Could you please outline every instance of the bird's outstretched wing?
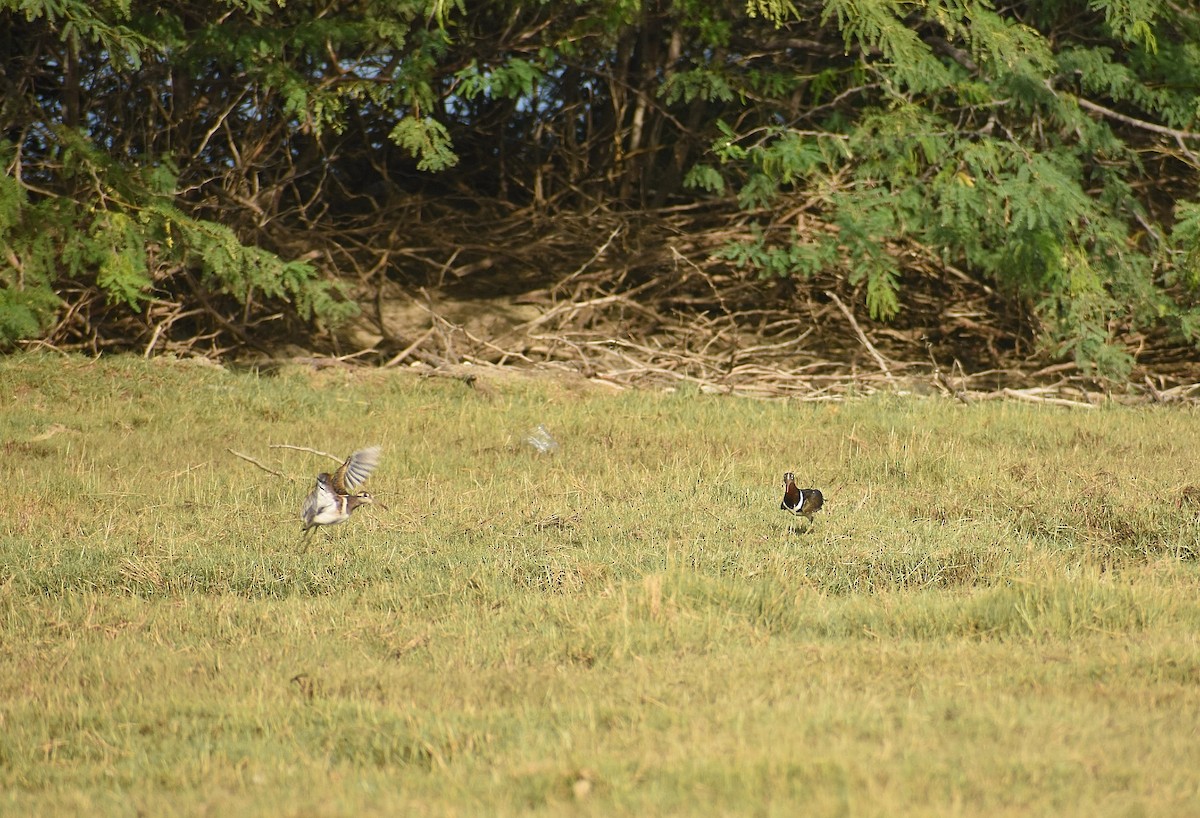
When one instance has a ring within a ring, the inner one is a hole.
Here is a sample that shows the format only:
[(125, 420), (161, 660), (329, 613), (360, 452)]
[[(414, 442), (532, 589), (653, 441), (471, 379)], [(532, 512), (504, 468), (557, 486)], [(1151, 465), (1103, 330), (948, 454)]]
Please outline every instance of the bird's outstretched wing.
[(330, 485), (330, 477), (326, 472), (318, 475), (316, 485), (306, 498), (301, 514), (301, 518), (304, 524), (302, 530), (321, 524), (316, 519), (323, 514), (336, 507), (337, 499)]
[(381, 449), (378, 445), (356, 451), (336, 470), (331, 479), (331, 488), (334, 493), (341, 495), (348, 495), (354, 493), (368, 478), (378, 465)]

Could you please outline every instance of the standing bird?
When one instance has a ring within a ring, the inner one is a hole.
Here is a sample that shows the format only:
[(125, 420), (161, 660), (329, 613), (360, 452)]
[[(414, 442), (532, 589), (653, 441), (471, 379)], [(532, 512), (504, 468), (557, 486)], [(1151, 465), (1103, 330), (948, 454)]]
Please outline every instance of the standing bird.
[(789, 511), (798, 516), (803, 516), (812, 524), (814, 513), (822, 508), (824, 501), (823, 494), (819, 489), (813, 488), (801, 489), (797, 487), (793, 473), (789, 472), (784, 474), (783, 480), (784, 496), (779, 508)]
[(303, 523), (302, 532), (309, 533), (318, 526), (339, 524), (349, 519), (353, 511), (359, 506), (372, 504), (374, 500), (370, 494), (364, 491), (356, 491), (367, 479), (379, 464), (380, 447), (374, 446), (356, 451), (331, 475), (323, 472), (318, 475), (316, 485), (306, 498), (301, 515)]

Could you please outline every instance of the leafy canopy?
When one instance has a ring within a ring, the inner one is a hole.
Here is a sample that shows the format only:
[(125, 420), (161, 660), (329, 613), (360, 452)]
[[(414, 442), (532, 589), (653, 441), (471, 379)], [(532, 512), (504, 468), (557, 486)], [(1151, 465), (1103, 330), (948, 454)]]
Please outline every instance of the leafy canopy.
[(82, 302), (107, 304), (96, 320), (140, 313), (129, 329), (148, 334), (164, 301), (212, 315), (219, 332), (279, 314), (328, 326), (354, 309), (314, 259), (331, 257), (330, 246), (304, 244), (392, 195), (424, 191), (435, 183), (548, 211), (610, 206), (643, 209), (731, 196), (755, 221), (751, 238), (725, 249), (727, 263), (770, 277), (838, 276), (857, 291), (876, 320), (902, 317), (912, 278), (946, 266), (994, 284), (1038, 321), (1047, 350), (1117, 378), (1131, 367), (1126, 341), (1153, 330), (1197, 341), (1197, 169), (1200, 63), (1200, 14), (1190, 5), (1147, 0), (1070, 0), (1001, 6), (979, 0), (676, 0), (465, 4), (459, 0), (407, 0), (319, 6), (250, 0), (203, 4), (68, 0), (0, 0), (0, 42), (9, 70), (0, 104), (5, 175), (0, 181), (0, 238), (10, 250), (0, 260), (0, 344), (36, 337)]

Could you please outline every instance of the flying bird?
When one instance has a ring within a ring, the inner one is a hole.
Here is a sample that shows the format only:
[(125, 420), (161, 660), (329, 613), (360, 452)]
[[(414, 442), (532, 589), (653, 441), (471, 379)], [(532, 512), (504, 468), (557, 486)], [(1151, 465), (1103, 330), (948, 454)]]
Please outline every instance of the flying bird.
[(368, 492), (357, 490), (368, 478), (378, 465), (381, 448), (374, 446), (356, 451), (332, 474), (322, 472), (317, 477), (316, 485), (306, 498), (301, 512), (302, 532), (309, 533), (318, 526), (339, 524), (349, 519), (353, 511), (360, 506), (373, 504), (374, 500)]
[(804, 516), (811, 524), (813, 520), (813, 514), (822, 508), (824, 501), (822, 492), (815, 488), (808, 488), (802, 489), (796, 486), (794, 473), (789, 472), (784, 474), (783, 480), (784, 496), (780, 508), (791, 512), (797, 516)]

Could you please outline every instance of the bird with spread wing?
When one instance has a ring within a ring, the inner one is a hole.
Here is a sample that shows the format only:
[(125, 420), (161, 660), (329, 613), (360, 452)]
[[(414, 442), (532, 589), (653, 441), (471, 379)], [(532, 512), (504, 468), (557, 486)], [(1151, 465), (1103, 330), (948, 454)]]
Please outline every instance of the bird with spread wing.
[(373, 504), (374, 498), (367, 492), (358, 490), (377, 467), (381, 450), (380, 446), (371, 446), (354, 452), (332, 475), (323, 472), (318, 475), (316, 484), (305, 500), (301, 514), (303, 525), (301, 530), (307, 534), (319, 526), (340, 524), (349, 519), (353, 511), (360, 506)]

